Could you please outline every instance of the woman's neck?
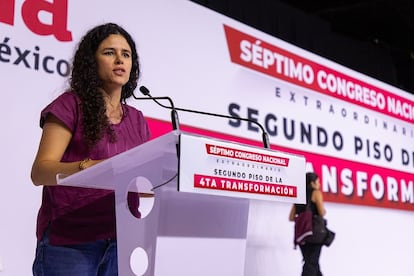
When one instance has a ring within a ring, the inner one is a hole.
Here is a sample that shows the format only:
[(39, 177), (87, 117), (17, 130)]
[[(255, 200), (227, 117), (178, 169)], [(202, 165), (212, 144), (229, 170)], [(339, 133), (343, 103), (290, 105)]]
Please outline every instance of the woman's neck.
[(121, 98), (121, 93), (119, 92), (114, 92), (110, 93), (106, 92), (108, 91), (102, 90), (103, 95), (106, 106), (106, 114), (110, 123), (115, 124), (117, 124), (121, 122), (123, 114), (123, 112), (120, 100)]
[(115, 104), (120, 102), (122, 89), (110, 90), (106, 88), (107, 89), (100, 88), (99, 90), (101, 91), (105, 99), (105, 101), (109, 101), (112, 105), (116, 105)]

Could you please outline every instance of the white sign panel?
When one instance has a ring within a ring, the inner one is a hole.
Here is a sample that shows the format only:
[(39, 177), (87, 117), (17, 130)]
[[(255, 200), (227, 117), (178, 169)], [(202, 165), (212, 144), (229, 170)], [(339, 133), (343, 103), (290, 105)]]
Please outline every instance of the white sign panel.
[(185, 134), (180, 134), (180, 143), (179, 191), (198, 193), (277, 201), (302, 203), (306, 202), (305, 167), (305, 158), (301, 156), (288, 154), (219, 140)]

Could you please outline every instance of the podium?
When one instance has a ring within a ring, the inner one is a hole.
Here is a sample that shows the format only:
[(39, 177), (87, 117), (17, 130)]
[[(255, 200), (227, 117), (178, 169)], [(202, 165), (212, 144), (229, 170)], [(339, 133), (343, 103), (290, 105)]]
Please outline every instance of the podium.
[[(305, 160), (303, 156), (274, 151), (177, 131), (173, 131), (104, 161), (88, 169), (66, 177), (57, 175), (59, 185), (115, 190), (115, 194), (118, 255), (118, 268), (120, 276), (139, 275), (253, 275), (251, 271), (267, 271), (262, 275), (271, 275), (274, 269), (271, 261), (257, 261), (254, 256), (262, 249), (250, 241), (255, 238), (249, 236), (248, 229), (257, 223), (251, 213), (251, 207), (264, 201), (266, 206), (275, 202), (298, 203), (306, 203), (305, 180)], [(150, 196), (141, 198), (141, 208), (147, 207), (150, 211), (141, 218), (134, 217), (128, 207), (127, 196), (129, 191), (137, 192)]]

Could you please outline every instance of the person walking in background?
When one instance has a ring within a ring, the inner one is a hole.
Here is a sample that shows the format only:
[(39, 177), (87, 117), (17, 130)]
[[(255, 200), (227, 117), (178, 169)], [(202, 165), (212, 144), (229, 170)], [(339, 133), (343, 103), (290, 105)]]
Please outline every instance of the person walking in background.
[[(308, 172), (306, 175), (306, 196), (307, 204), (294, 204), (291, 209), (289, 217), (289, 221), (294, 221), (297, 214), (305, 211), (308, 205), (311, 210), (313, 215), (317, 214), (323, 217), (327, 213), (324, 207), (323, 196), (322, 192), (320, 190), (320, 182), (319, 177), (316, 173)], [(320, 269), (319, 260), (323, 244), (306, 243), (299, 245), (303, 258), (303, 262), (302, 276), (323, 276)]]
[[(43, 187), (42, 201), (38, 215), (36, 235), (38, 239), (33, 267), (33, 275), (75, 276), (118, 275), (117, 259), (115, 207), (114, 191), (62, 186), (56, 186), (56, 174), (69, 175), (88, 168), (106, 159), (146, 142), (150, 139), (150, 132), (142, 112), (126, 104), (126, 100), (133, 95), (140, 75), (140, 68), (135, 43), (129, 33), (117, 24), (107, 23), (93, 28), (82, 38), (74, 55), (69, 89), (60, 95), (41, 111), (40, 122), (42, 134), (38, 150), (32, 167), (31, 178), (34, 185)], [(139, 199), (137, 194), (128, 194), (128, 203), (138, 212)]]

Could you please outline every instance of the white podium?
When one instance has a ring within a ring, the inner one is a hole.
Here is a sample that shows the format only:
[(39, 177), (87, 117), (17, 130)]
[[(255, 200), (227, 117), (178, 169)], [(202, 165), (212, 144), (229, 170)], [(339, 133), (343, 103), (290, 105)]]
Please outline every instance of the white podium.
[[(257, 262), (254, 257), (256, 252), (262, 249), (249, 244), (248, 225), (254, 223), (254, 219), (249, 218), (249, 207), (262, 201), (273, 202), (300, 203), (306, 202), (305, 182), (305, 160), (303, 156), (289, 154), (176, 131), (164, 135), (104, 161), (90, 168), (64, 178), (58, 177), (58, 184), (63, 185), (114, 190), (118, 247), (118, 268), (120, 276), (139, 275), (210, 275), (249, 275), (248, 271), (257, 271), (254, 266), (260, 266), (260, 271), (266, 271), (265, 275), (271, 275), (275, 269), (270, 261)], [(151, 210), (145, 217), (138, 219), (133, 216), (127, 206), (127, 191), (137, 191), (141, 193), (153, 194), (153, 198), (142, 198), (142, 203), (154, 201)]]

